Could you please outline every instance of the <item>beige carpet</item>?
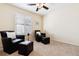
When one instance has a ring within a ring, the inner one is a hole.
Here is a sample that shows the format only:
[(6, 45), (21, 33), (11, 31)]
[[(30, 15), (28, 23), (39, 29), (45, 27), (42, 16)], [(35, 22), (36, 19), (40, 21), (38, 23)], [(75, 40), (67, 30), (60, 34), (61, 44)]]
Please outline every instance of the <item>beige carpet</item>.
[[(79, 47), (77, 46), (72, 45), (59, 42), (55, 41), (51, 41), (50, 44), (45, 45), (40, 42), (38, 42), (34, 41), (34, 49), (30, 54), (29, 56), (79, 56)], [(4, 53), (1, 49), (0, 51), (0, 55), (3, 56), (22, 56), (18, 54), (18, 51), (10, 55), (6, 53)]]

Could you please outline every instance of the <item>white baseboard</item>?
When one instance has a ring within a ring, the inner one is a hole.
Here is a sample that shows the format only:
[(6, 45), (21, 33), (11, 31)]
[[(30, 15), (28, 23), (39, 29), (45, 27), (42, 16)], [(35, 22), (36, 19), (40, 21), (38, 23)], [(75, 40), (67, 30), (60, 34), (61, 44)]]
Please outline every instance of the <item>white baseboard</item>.
[(62, 40), (54, 39), (56, 41), (62, 42), (68, 44), (79, 46), (79, 44), (75, 43), (76, 42), (71, 42)]

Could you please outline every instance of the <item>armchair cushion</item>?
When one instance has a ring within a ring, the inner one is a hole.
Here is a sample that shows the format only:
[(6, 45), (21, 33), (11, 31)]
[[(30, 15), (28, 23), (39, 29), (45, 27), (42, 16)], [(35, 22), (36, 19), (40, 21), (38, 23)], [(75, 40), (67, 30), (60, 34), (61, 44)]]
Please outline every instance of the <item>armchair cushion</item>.
[(15, 43), (21, 41), (23, 39), (16, 39), (11, 42)]

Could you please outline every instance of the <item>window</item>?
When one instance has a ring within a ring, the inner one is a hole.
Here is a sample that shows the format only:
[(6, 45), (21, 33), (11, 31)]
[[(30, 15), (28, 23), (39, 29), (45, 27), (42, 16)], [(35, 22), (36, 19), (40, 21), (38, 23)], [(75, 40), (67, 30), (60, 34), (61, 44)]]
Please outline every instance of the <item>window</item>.
[(15, 21), (16, 25), (14, 26), (16, 27), (15, 30), (16, 34), (19, 35), (27, 35), (28, 33), (31, 34), (32, 32), (32, 20), (30, 16), (26, 16), (21, 14), (16, 14)]

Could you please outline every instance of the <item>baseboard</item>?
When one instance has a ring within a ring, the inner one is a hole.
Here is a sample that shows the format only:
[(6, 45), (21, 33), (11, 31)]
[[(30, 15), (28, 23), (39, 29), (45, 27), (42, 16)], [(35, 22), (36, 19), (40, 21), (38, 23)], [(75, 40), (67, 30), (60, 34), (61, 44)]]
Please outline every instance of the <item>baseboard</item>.
[(79, 44), (72, 42), (61, 40), (55, 39), (53, 40), (58, 41), (64, 43), (73, 45), (78, 46), (79, 46)]

